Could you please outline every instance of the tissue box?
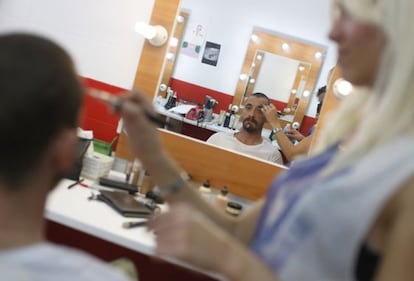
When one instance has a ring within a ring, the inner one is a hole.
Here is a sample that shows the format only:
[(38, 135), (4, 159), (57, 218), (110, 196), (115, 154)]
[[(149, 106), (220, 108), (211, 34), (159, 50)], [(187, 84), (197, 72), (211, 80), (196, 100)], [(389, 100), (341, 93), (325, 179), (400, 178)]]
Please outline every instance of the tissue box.
[(109, 156), (104, 155), (100, 153), (94, 152), (95, 153), (85, 155), (83, 161), (83, 166), (81, 174), (81, 176), (92, 180), (96, 180), (100, 177), (107, 176), (109, 173), (112, 167), (114, 160), (114, 158)]

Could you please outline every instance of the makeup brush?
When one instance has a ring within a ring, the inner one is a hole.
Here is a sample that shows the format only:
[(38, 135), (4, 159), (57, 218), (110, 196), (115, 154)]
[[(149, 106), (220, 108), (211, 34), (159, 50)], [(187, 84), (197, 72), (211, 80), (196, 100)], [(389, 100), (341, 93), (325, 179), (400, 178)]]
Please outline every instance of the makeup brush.
[(130, 222), (126, 222), (122, 223), (122, 227), (126, 229), (128, 229), (137, 227), (146, 226), (148, 222), (146, 221), (137, 221), (139, 222), (132, 221), (128, 221)]
[[(117, 97), (105, 91), (100, 90), (96, 89), (89, 89), (87, 92), (88, 95), (109, 105), (114, 112), (118, 112), (120, 108), (120, 99)], [(149, 120), (155, 124), (166, 128), (171, 128), (173, 127), (171, 123), (152, 114), (145, 110), (145, 114), (148, 119)]]

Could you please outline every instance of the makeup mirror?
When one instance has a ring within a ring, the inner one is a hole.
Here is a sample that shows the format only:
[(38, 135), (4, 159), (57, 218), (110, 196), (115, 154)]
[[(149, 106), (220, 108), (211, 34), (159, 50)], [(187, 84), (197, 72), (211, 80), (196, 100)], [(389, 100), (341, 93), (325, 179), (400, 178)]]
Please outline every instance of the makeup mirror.
[[(187, 13), (184, 24), (176, 23), (176, 30), (183, 29), (174, 54), (165, 59), (165, 72), (161, 72), (159, 83), (154, 102), (159, 102), (158, 97), (166, 98), (168, 86), (177, 92), (178, 99), (190, 100), (202, 105), (208, 94), (220, 102), (213, 111), (217, 114), (222, 110), (227, 110), (229, 104), (240, 105), (244, 97), (255, 91), (261, 91), (269, 95), (282, 113), (281, 125), (298, 121), (305, 130), (313, 125), (312, 107), (307, 114), (310, 99), (315, 89), (327, 51), (328, 40), (326, 34), (329, 22), (325, 11), (311, 5), (305, 15), (298, 10), (299, 5), (306, 5), (310, 2), (302, 0), (294, 0), (282, 8), (277, 4), (263, 0), (253, 2), (245, 0), (225, 2), (214, 0), (207, 3), (200, 0), (182, 0), (181, 10)], [(204, 140), (213, 132), (195, 120), (190, 125), (183, 123), (182, 134)], [(204, 51), (207, 46), (219, 45), (217, 65), (203, 63)], [(292, 42), (291, 52), (286, 52), (279, 46), (270, 47), (273, 43), (265, 43), (267, 36)], [(200, 52), (196, 54), (182, 51), (183, 41), (196, 44), (194, 50)], [(255, 31), (263, 33), (263, 39), (257, 44), (252, 44), (251, 35)], [(257, 65), (252, 69), (253, 60), (261, 51), (264, 58), (262, 67)], [(247, 80), (240, 79), (242, 75), (251, 73), (257, 76)], [(319, 60), (315, 60), (313, 49), (321, 50)], [(194, 38), (198, 30), (203, 37), (199, 41)], [(309, 25), (309, 15), (310, 10), (315, 17)], [(269, 69), (274, 64), (283, 65), (279, 68)], [(273, 88), (267, 89), (270, 80)], [(231, 13), (226, 12), (229, 7), (233, 9)], [(265, 72), (273, 72), (267, 76)], [(174, 32), (174, 37), (178, 38)]]
[(297, 122), (301, 124), (312, 93), (313, 92), (323, 64), (327, 49), (325, 46), (271, 31), (258, 27), (254, 27), (251, 36), (234, 97), (233, 104), (241, 104), (245, 98), (254, 92), (262, 92), (270, 97), (280, 113), (282, 123), (288, 123)]

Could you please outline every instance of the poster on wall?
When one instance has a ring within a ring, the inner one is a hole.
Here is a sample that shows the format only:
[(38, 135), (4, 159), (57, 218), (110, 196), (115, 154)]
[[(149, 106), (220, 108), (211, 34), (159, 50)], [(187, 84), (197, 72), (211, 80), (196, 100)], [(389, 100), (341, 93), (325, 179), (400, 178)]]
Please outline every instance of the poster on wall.
[(217, 66), (218, 61), (220, 52), (221, 45), (219, 44), (207, 41), (205, 45), (204, 52), (202, 59), (202, 63), (208, 64), (213, 66)]
[(195, 58), (199, 58), (199, 56), (201, 52), (201, 48), (204, 42), (205, 34), (205, 29), (203, 25), (199, 24), (198, 24), (193, 27), (191, 34), (188, 38), (184, 38), (181, 48), (181, 54), (182, 54)]

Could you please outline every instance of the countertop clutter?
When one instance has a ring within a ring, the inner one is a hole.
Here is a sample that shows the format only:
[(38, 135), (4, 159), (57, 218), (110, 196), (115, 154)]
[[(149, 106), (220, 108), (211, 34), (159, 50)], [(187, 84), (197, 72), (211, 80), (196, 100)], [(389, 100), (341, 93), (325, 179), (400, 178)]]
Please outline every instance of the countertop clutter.
[[(167, 117), (195, 126), (207, 129), (216, 132), (225, 132), (231, 134), (238, 131), (241, 125), (237, 117), (232, 127), (235, 129), (224, 126), (225, 111), (220, 114), (212, 113), (210, 118), (206, 119), (188, 118), (187, 114), (193, 109), (197, 108), (197, 105), (191, 104), (179, 104), (175, 106), (168, 109), (164, 108), (165, 100), (163, 99), (157, 99), (155, 103), (155, 108), (158, 113)], [(267, 138), (270, 136), (271, 130), (264, 128), (263, 127), (262, 134), (263, 138)]]
[[(84, 180), (82, 185), (78, 183), (68, 190), (68, 186), (72, 185), (76, 181), (64, 179), (48, 194), (44, 216), (48, 220), (64, 226), (87, 234), (109, 242), (143, 254), (151, 256), (155, 255), (155, 237), (154, 233), (148, 231), (145, 226), (146, 218), (128, 218), (115, 211), (105, 203), (99, 200), (94, 200), (94, 196), (98, 194), (100, 189), (105, 187), (100, 186), (89, 180)], [(157, 256), (161, 259), (179, 266), (198, 271), (218, 279), (221, 278), (217, 274), (199, 269), (172, 258)], [(166, 211), (169, 207), (166, 205), (160, 205), (161, 211)], [(141, 200), (140, 195), (135, 198)]]

